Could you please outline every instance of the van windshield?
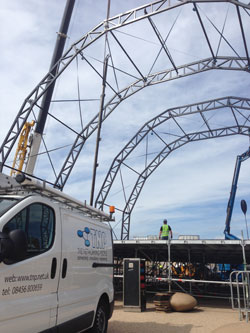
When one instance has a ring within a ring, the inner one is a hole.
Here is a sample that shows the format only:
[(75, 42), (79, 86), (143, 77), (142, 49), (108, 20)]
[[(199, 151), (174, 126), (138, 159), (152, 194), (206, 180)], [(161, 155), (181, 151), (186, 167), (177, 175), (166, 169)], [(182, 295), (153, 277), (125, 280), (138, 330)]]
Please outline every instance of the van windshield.
[(15, 205), (20, 199), (12, 198), (0, 197), (0, 216), (2, 216), (7, 210), (8, 212), (8, 209)]

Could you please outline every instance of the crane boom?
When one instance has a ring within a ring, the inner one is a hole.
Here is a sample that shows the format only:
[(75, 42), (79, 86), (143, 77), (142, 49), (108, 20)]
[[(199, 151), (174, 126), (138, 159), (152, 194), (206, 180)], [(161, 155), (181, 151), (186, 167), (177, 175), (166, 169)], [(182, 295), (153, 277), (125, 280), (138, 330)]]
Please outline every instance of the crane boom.
[(238, 238), (230, 233), (230, 226), (233, 209), (234, 205), (237, 188), (237, 185), (240, 171), (241, 163), (250, 157), (250, 146), (247, 151), (242, 154), (237, 156), (234, 172), (230, 195), (227, 208), (227, 213), (225, 227), (224, 233), (225, 235), (225, 239), (238, 239)]
[[(40, 146), (45, 125), (53, 93), (55, 85), (55, 82), (53, 82), (46, 91), (43, 97), (41, 104), (37, 122), (33, 137), (33, 141), (31, 147), (31, 151), (27, 163), (25, 172), (32, 175), (34, 170), (38, 153)], [(67, 0), (60, 28), (58, 34), (52, 58), (50, 67), (51, 75), (55, 75), (57, 71), (58, 67), (57, 62), (61, 57), (63, 53), (64, 47), (66, 41), (68, 29), (74, 6), (76, 0)]]

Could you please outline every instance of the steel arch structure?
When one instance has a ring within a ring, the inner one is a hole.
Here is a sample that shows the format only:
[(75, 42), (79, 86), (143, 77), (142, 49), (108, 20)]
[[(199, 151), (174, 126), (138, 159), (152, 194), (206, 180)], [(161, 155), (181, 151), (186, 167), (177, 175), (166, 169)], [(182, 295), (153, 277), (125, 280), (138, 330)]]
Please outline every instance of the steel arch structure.
[[(219, 70), (230, 70), (234, 71), (237, 70), (250, 72), (248, 66), (244, 65), (248, 58), (224, 57), (217, 57), (216, 62), (212, 57), (181, 66), (177, 67), (177, 73), (174, 68), (150, 75), (146, 78), (146, 82), (142, 79), (136, 81), (119, 92), (104, 106), (103, 121), (119, 106), (121, 102), (130, 97), (144, 88), (157, 84), (196, 74), (216, 69)], [(85, 127), (81, 133), (77, 136), (73, 145), (61, 169), (55, 182), (55, 186), (58, 188), (63, 189), (70, 174), (86, 141), (93, 133), (97, 129), (98, 123), (98, 113)]]
[[(173, 119), (179, 129), (181, 129), (182, 135), (172, 142), (167, 143), (161, 137), (161, 141), (164, 142), (164, 147), (142, 172), (138, 172), (138, 178), (122, 210), (122, 223), (121, 240), (129, 239), (130, 221), (131, 214), (143, 187), (147, 179), (165, 159), (172, 152), (186, 144), (191, 142), (234, 135), (250, 135), (250, 98), (232, 97), (226, 97), (178, 107), (167, 110), (145, 123), (120, 152), (113, 161), (96, 199), (96, 206), (102, 209), (119, 170), (123, 164), (132, 169), (127, 163), (125, 164), (126, 159), (137, 146), (141, 144), (144, 138), (150, 133), (155, 133), (156, 128), (166, 122)], [(204, 131), (186, 132), (178, 121), (182, 117), (191, 116), (199, 113), (203, 123), (203, 125), (208, 129)], [(226, 107), (232, 116), (229, 123), (225, 127), (215, 128), (205, 114), (214, 110), (218, 112)]]
[[(106, 115), (109, 115), (113, 105), (117, 105), (123, 100), (143, 88), (147, 86), (173, 79), (175, 71), (178, 76), (191, 75), (194, 71), (195, 65), (199, 72), (217, 68), (220, 69), (243, 70), (249, 72), (249, 57), (244, 28), (242, 22), (240, 9), (244, 9), (249, 15), (250, 5), (245, 4), (234, 0), (225, 1), (219, 0), (203, 0), (181, 1), (171, 4), (169, 0), (159, 0), (105, 20), (98, 25), (75, 43), (70, 48), (27, 97), (23, 103), (0, 149), (0, 169), (2, 169), (25, 123), (32, 112), (40, 110), (41, 106), (39, 103), (41, 98), (49, 87), (53, 84), (77, 56), (81, 56), (84, 61), (83, 51), (107, 33), (128, 25), (145, 19), (149, 19), (154, 16), (179, 7), (189, 4), (193, 5), (196, 12), (209, 49), (212, 57), (195, 63), (182, 66), (179, 68), (175, 67), (172, 69), (147, 76), (143, 74), (138, 73), (141, 78), (120, 91), (115, 90), (111, 87), (114, 93), (114, 97), (106, 104), (105, 109)], [(237, 12), (240, 28), (242, 41), (244, 46), (245, 56), (230, 57), (216, 57), (214, 53), (205, 28), (200, 16), (196, 3), (218, 3), (225, 2), (235, 6)], [(80, 132), (75, 142), (54, 185), (62, 189), (66, 182), (86, 139), (91, 135), (96, 128), (96, 117), (81, 134)], [(160, 37), (156, 30), (157, 37)], [(53, 73), (56, 67), (56, 74)], [(162, 47), (166, 46), (162, 42)], [(87, 135), (83, 135), (86, 131)], [(136, 63), (134, 67), (137, 68)]]

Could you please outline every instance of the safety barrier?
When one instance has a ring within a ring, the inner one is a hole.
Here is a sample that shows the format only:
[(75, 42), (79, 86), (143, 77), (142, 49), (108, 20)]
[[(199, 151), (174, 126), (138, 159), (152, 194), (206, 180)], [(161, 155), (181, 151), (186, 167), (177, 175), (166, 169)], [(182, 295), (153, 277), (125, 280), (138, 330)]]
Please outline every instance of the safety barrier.
[(230, 275), (230, 281), (231, 299), (232, 309), (234, 310), (238, 310), (239, 314), (239, 319), (241, 320), (245, 319), (247, 323), (249, 319), (250, 307), (250, 271), (233, 271)]

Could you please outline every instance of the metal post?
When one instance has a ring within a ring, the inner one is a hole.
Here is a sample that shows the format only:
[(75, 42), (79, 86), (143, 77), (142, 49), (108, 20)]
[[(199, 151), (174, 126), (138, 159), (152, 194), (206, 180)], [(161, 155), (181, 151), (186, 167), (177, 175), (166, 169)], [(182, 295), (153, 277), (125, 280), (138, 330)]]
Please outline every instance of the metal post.
[[(33, 141), (25, 172), (31, 175), (33, 174), (37, 157), (39, 150), (44, 129), (50, 105), (56, 80), (55, 80), (49, 87), (43, 96), (37, 122), (36, 127), (34, 132)], [(62, 56), (67, 36), (68, 29), (74, 6), (76, 0), (67, 0), (60, 28), (58, 34), (54, 51), (52, 58), (50, 67), (51, 77), (55, 76), (58, 69), (57, 62)]]
[(246, 215), (245, 214), (245, 219), (246, 229), (247, 235), (247, 239), (249, 239), (249, 237), (248, 228)]
[[(241, 244), (242, 248), (243, 264), (245, 273), (247, 270), (247, 266), (245, 250), (245, 244), (243, 236), (243, 231), (241, 231), (242, 235)], [(248, 280), (245, 287), (243, 284), (243, 293), (246, 294), (246, 299), (249, 300), (249, 282)], [(245, 283), (245, 281), (243, 280), (245, 277), (242, 273), (242, 282)]]
[(169, 288), (169, 292), (171, 292), (172, 274), (171, 273), (171, 256), (170, 245), (171, 247), (170, 235), (168, 238), (168, 272)]
[(94, 157), (93, 171), (92, 182), (90, 200), (90, 205), (93, 206), (94, 198), (95, 185), (96, 177), (96, 170), (98, 166), (98, 162), (99, 144), (102, 138), (100, 138), (102, 122), (104, 105), (105, 96), (106, 82), (107, 73), (108, 61), (109, 55), (105, 57), (104, 64), (103, 75), (102, 86), (102, 90), (100, 108), (99, 114), (98, 125), (96, 141), (95, 158)]
[(247, 263), (246, 260), (245, 247), (243, 235), (243, 231), (241, 231), (242, 238), (241, 241), (242, 253), (243, 261), (244, 271), (246, 271), (246, 267)]
[[(188, 254), (189, 268), (189, 272), (190, 274), (190, 269), (191, 265), (190, 260), (191, 262), (190, 248), (188, 248)], [(192, 293), (192, 284), (190, 281), (189, 286), (189, 291), (191, 295)]]
[(155, 264), (155, 276), (157, 279), (158, 271), (158, 257), (156, 253)]

